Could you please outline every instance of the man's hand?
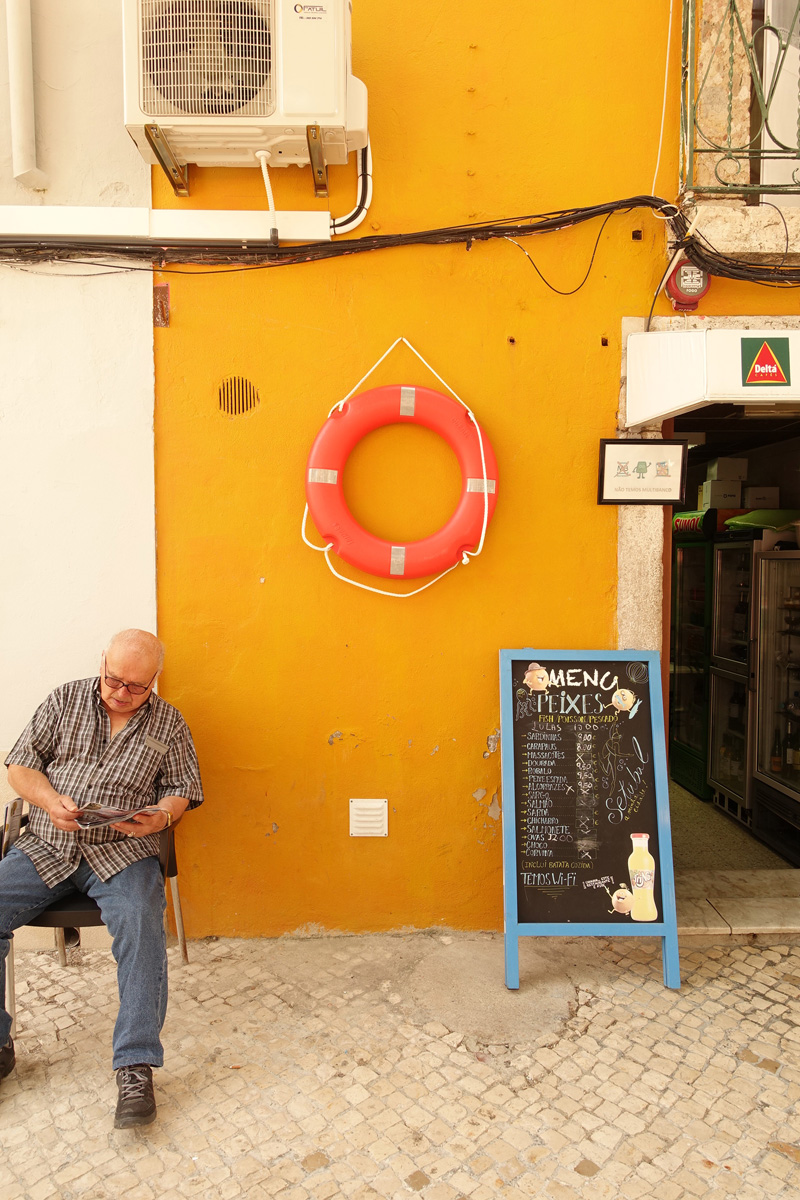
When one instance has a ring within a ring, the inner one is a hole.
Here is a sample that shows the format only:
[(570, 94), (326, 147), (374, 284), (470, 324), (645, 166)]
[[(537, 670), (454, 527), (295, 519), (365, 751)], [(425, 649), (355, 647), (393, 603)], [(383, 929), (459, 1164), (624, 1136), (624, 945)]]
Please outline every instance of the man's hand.
[(55, 828), (65, 831), (74, 831), (79, 828), (72, 815), (79, 810), (71, 796), (59, 794), (53, 787), (44, 773), (34, 769), (12, 764), (8, 769), (8, 782), (22, 799), (46, 812)]
[(80, 828), (72, 815), (80, 810), (70, 796), (54, 793), (43, 806), (55, 828), (65, 831), (74, 831)]
[(168, 826), (168, 815), (165, 809), (154, 806), (153, 808), (139, 813), (131, 819), (114, 823), (110, 827), (129, 836), (138, 838), (161, 832)]

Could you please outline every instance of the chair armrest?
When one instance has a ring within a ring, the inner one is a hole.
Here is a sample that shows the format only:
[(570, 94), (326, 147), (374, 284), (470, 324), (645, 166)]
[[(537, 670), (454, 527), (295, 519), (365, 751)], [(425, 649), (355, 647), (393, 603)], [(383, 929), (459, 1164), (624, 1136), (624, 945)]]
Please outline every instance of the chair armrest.
[(12, 847), (23, 827), (28, 824), (28, 813), (22, 813), (23, 799), (17, 798), (8, 803), (3, 810), (0, 826), (0, 858), (4, 857)]
[(175, 877), (178, 873), (174, 837), (174, 826), (170, 825), (159, 834), (159, 858), (162, 874), (165, 879)]

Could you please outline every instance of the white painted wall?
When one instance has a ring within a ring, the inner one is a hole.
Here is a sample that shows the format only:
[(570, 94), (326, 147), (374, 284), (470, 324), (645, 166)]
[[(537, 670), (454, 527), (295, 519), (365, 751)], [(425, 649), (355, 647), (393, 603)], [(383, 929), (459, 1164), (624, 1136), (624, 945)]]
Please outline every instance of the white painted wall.
[[(0, 396), (0, 753), (11, 746), (37, 704), (55, 684), (98, 671), (100, 650), (113, 632), (130, 624), (156, 629), (154, 529), (152, 275), (140, 270), (102, 274), (82, 265), (0, 266), (0, 352), (3, 368)], [(122, 123), (121, 5), (115, 0), (32, 0), (38, 166), (48, 175), (48, 190), (33, 193), (13, 181), (8, 126), (8, 91), (4, 3), (0, 0), (0, 204), (148, 205), (149, 170), (133, 147)]]
[(87, 268), (38, 267), (35, 274), (0, 267), (0, 329), (4, 343), (12, 348), (12, 380), (6, 378), (0, 398), (0, 557), (4, 580), (0, 593), (0, 746), (10, 746), (35, 705), (57, 683), (98, 671), (100, 653), (108, 637), (119, 628), (135, 625), (155, 628), (153, 436), (152, 283), (149, 272), (115, 273), (94, 278), (70, 278), (63, 272)]
[(0, 0), (0, 204), (147, 206), (150, 200), (150, 173), (124, 127), (122, 77), (122, 0), (31, 0), (32, 32), (38, 166), (50, 180), (46, 191), (32, 192), (13, 180), (9, 131), (9, 106), (5, 0)]

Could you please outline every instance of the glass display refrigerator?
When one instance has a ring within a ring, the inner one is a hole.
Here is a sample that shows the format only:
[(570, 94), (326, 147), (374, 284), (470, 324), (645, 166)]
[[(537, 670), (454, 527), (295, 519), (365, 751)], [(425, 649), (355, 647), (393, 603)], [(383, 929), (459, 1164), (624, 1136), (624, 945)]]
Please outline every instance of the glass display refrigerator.
[(670, 776), (677, 783), (703, 800), (710, 800), (712, 792), (707, 781), (709, 675), (712, 584), (712, 543), (706, 540), (680, 541), (673, 542), (672, 649), (670, 667), (670, 728), (669, 751)]
[(713, 576), (714, 582), (709, 707), (708, 778), (714, 803), (729, 815), (749, 826), (751, 822), (752, 765), (751, 760), (753, 702), (754, 694), (751, 677), (751, 644), (753, 636), (750, 604), (754, 548), (753, 540), (732, 540), (715, 544)]
[(780, 551), (757, 554), (755, 559), (758, 585), (757, 605), (755, 615), (757, 699), (754, 744), (754, 775), (752, 795), (752, 830), (759, 838), (795, 865), (800, 865), (800, 551)]

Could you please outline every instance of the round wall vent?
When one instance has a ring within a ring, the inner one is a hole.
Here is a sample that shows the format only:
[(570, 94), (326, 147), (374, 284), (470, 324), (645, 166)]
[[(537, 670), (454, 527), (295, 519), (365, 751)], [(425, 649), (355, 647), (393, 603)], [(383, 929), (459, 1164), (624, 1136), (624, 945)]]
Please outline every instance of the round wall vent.
[(231, 417), (244, 415), (258, 408), (260, 404), (260, 397), (257, 389), (252, 382), (243, 377), (235, 376), (224, 380), (219, 388), (219, 405), (220, 411)]

